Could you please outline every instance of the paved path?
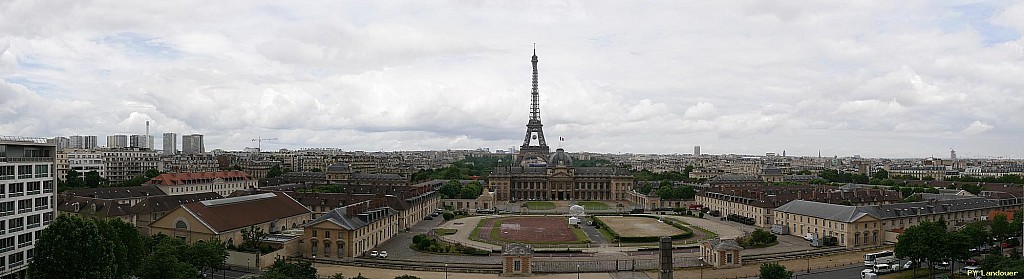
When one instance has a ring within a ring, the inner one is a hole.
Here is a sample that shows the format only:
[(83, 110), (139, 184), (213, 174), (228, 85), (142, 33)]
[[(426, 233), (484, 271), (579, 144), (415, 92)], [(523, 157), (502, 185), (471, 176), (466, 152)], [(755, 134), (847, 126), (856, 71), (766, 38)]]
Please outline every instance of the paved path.
[[(382, 279), (394, 278), (406, 274), (425, 279), (436, 279), (447, 278), (451, 279), (504, 278), (496, 274), (453, 273), (403, 270), (393, 270), (357, 267), (319, 264), (314, 264), (319, 276), (330, 276), (341, 272), (347, 279), (359, 275), (373, 279)], [(618, 273), (587, 273), (535, 274), (529, 278), (560, 279), (571, 279), (575, 278), (592, 279), (648, 279), (652, 278), (648, 274), (641, 272), (622, 272)]]

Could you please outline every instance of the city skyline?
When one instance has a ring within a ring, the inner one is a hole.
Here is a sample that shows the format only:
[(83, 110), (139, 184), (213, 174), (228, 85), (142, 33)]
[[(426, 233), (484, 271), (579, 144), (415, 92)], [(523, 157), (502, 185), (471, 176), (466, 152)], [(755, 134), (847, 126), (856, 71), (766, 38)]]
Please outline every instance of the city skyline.
[(203, 134), (206, 150), (255, 148), (254, 137), (279, 138), (262, 144), (264, 150), (328, 147), (370, 151), (385, 150), (506, 149), (518, 146), (530, 113), (530, 57), (535, 41), (539, 60), (540, 112), (551, 147), (573, 152), (685, 154), (698, 144), (706, 154), (742, 154), (787, 153), (792, 156), (852, 156), (900, 158), (945, 157), (955, 148), (960, 158), (1024, 157), (1024, 95), (1019, 77), (1024, 73), (1023, 2), (961, 3), (888, 3), (786, 5), (658, 2), (618, 4), (589, 2), (443, 3), (382, 3), (332, 2), (295, 7), (248, 3), (241, 5), (196, 3), (156, 4), (113, 1), (71, 5), (15, 1), (0, 6), (0, 134), (44, 137), (86, 135), (144, 134), (146, 121), (151, 121), (153, 133)]

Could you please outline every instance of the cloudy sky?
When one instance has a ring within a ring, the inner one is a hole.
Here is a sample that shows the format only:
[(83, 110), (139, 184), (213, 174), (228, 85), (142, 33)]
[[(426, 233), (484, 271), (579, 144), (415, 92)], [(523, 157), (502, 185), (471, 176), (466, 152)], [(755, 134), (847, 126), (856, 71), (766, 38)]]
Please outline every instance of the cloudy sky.
[(242, 1), (58, 1), (0, 0), (0, 135), (48, 137), (83, 134), (104, 137), (111, 134), (142, 134), (149, 119), (159, 147), (161, 132), (205, 134), (207, 149), (239, 150), (254, 146), (253, 137), (277, 137), (263, 148), (337, 147), (347, 150), (505, 149), (522, 144), (529, 111), (532, 46), (536, 42), (540, 65), (541, 115), (549, 144), (569, 150), (616, 153), (691, 153), (695, 144), (708, 154), (786, 152), (791, 155), (894, 157), (947, 157), (952, 147), (963, 157), (1023, 157), (1024, 144), (1024, 1), (849, 1), (770, 4), (760, 1), (306, 1), (299, 3)]

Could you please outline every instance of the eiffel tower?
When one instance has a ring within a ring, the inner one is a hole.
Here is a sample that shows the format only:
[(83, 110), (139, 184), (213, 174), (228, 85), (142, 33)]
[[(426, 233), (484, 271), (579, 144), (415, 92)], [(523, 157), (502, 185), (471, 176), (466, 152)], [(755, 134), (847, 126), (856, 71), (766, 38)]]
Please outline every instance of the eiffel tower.
[(517, 163), (521, 165), (525, 162), (529, 163), (532, 161), (547, 161), (550, 151), (547, 145), (544, 137), (540, 115), (538, 80), (538, 58), (536, 54), (536, 50), (534, 47), (534, 53), (532, 57), (533, 72), (532, 77), (532, 97), (530, 117), (527, 127), (526, 136), (518, 154)]

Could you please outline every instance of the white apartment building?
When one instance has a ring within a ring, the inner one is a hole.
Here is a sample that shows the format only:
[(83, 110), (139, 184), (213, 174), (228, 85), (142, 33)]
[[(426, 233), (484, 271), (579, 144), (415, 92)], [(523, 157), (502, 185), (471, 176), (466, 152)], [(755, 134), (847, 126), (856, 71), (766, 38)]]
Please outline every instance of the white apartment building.
[(135, 177), (144, 175), (147, 170), (154, 169), (158, 170), (161, 169), (161, 163), (159, 155), (154, 151), (143, 150), (136, 148), (121, 148), (117, 149), (108, 149), (102, 150), (103, 167), (106, 175), (105, 177), (112, 182), (120, 182), (129, 180)]
[(45, 139), (36, 139), (0, 136), (0, 278), (6, 279), (15, 278), (24, 278), (27, 267), (34, 255), (34, 244), (42, 230), (55, 218), (55, 156), (56, 152), (54, 144), (47, 144)]
[(67, 175), (70, 170), (74, 170), (83, 175), (88, 172), (95, 171), (102, 177), (106, 177), (106, 173), (103, 160), (103, 152), (98, 150), (84, 149), (67, 149), (57, 153), (56, 161), (57, 175), (58, 179), (65, 180)]

